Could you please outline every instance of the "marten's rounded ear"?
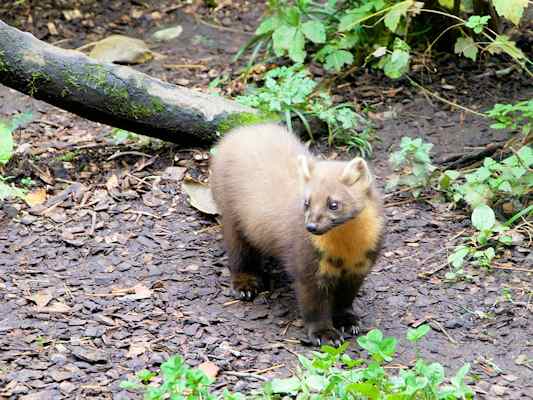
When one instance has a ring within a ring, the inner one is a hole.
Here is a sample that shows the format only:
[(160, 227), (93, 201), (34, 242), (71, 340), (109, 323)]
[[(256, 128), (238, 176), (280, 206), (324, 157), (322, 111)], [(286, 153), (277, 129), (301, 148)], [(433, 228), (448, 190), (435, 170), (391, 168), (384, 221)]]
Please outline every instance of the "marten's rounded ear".
[(345, 184), (349, 186), (353, 185), (357, 182), (364, 184), (366, 186), (370, 185), (372, 179), (370, 171), (367, 164), (364, 159), (357, 157), (347, 163), (342, 173), (340, 180)]
[(313, 160), (309, 158), (304, 155), (299, 155), (297, 159), (298, 159), (298, 166), (299, 172), (301, 175), (305, 180), (309, 180), (311, 178), (311, 174), (314, 166), (314, 160)]

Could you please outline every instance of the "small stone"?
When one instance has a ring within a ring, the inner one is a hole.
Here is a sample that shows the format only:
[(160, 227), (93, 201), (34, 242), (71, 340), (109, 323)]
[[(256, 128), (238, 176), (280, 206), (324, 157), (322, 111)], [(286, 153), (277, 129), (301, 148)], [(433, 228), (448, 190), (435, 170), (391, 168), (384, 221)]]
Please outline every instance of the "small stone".
[(54, 381), (59, 382), (72, 378), (73, 375), (72, 372), (63, 370), (56, 369), (49, 372), (49, 375)]
[(64, 382), (62, 382), (59, 386), (60, 391), (63, 393), (69, 394), (76, 390), (77, 386), (70, 382), (66, 381)]
[(100, 350), (94, 349), (95, 350), (82, 347), (73, 347), (71, 351), (74, 356), (79, 359), (91, 363), (104, 363), (108, 361), (108, 355), (104, 352)]
[(452, 319), (445, 322), (447, 323), (444, 324), (446, 328), (451, 329), (459, 328), (463, 326), (463, 323), (460, 321), (456, 319)]
[(64, 365), (67, 361), (67, 358), (65, 354), (58, 353), (54, 353), (50, 355), (50, 361), (59, 366), (60, 366)]
[(495, 394), (499, 396), (500, 396), (504, 395), (507, 391), (507, 387), (496, 384), (491, 386), (491, 391)]
[(166, 28), (158, 31), (153, 34), (153, 38), (158, 41), (168, 41), (176, 38), (180, 36), (183, 31), (183, 29), (179, 24), (178, 26)]

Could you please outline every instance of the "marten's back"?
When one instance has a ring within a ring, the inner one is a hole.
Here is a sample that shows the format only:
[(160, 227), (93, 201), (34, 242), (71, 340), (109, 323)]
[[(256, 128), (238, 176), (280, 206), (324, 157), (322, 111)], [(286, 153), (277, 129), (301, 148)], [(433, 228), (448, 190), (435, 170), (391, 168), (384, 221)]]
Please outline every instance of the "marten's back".
[(290, 237), (304, 235), (303, 210), (300, 194), (297, 157), (302, 154), (309, 155), (308, 151), (295, 136), (279, 125), (273, 124), (266, 124), (239, 128), (224, 136), (216, 148), (211, 164), (211, 186), (215, 201), (225, 221), (231, 221), (251, 244), (266, 253), (276, 256), (284, 254)]

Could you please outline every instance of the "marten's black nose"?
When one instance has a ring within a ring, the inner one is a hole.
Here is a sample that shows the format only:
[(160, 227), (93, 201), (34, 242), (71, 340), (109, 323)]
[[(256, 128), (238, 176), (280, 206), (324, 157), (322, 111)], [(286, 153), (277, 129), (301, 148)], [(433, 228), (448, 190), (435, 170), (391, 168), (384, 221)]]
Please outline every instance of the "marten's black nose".
[(309, 223), (307, 224), (306, 225), (306, 229), (311, 233), (316, 233), (318, 229), (318, 228), (317, 224), (313, 223)]

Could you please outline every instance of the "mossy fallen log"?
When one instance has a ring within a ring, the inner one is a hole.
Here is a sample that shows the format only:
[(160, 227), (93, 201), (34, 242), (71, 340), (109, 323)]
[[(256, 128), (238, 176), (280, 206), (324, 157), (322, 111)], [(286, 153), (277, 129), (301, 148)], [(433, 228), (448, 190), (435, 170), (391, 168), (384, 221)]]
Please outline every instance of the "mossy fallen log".
[(16, 90), (85, 118), (134, 132), (183, 145), (212, 143), (216, 138), (218, 132), (223, 132), (235, 126), (262, 120), (254, 111), (233, 101), (167, 83), (125, 66), (98, 63), (80, 52), (58, 48), (37, 39), (33, 35), (23, 32), (0, 21), (0, 83)]

